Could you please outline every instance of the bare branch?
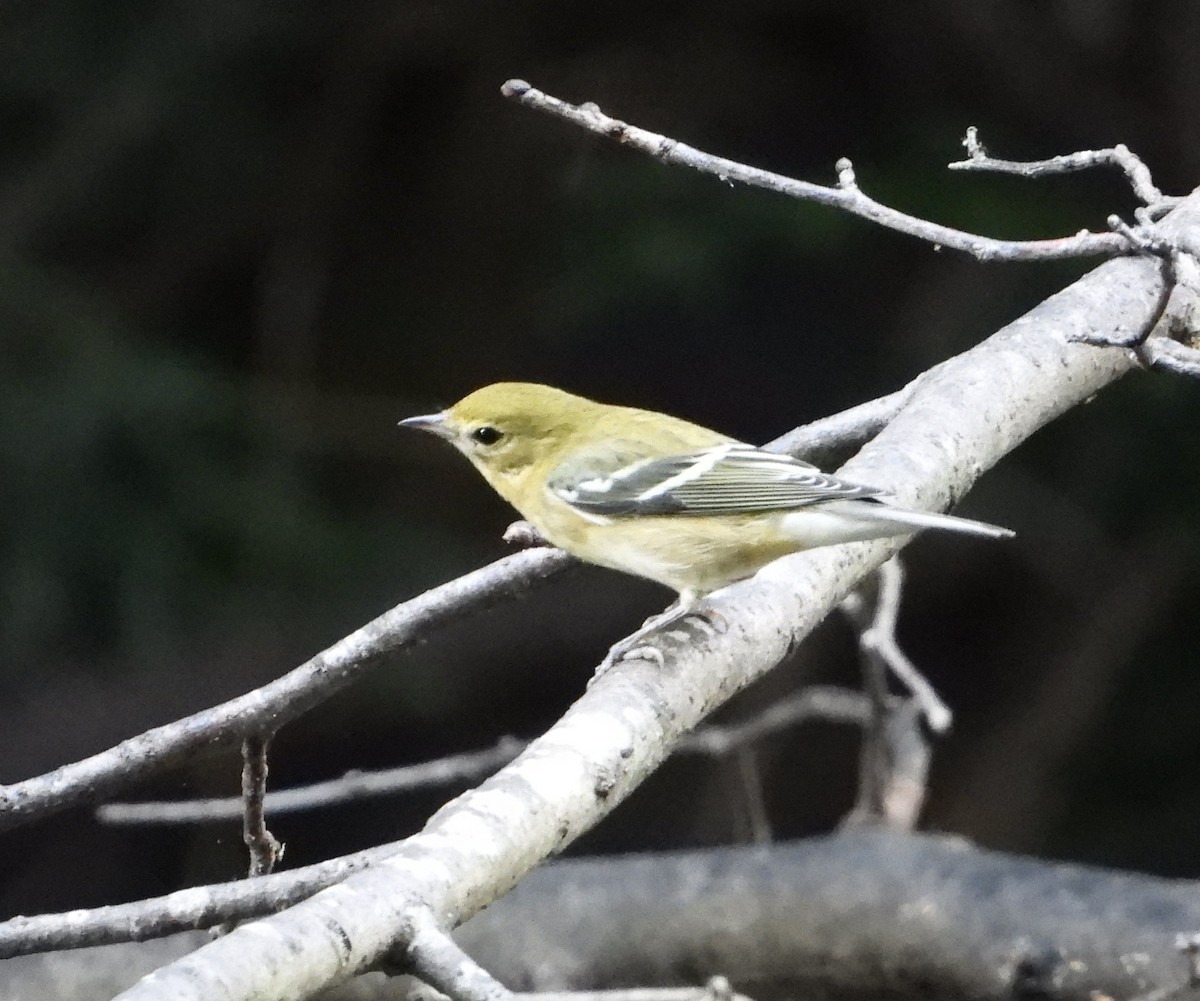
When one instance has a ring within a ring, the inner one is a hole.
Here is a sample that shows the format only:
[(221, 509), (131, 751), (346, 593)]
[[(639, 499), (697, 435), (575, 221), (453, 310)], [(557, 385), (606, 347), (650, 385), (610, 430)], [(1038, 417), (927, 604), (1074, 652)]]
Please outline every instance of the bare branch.
[[(1095, 1001), (1102, 996), (1131, 999), (1188, 985), (1190, 957), (1180, 955), (1179, 932), (1200, 928), (1200, 887), (1195, 880), (1176, 880), (988, 852), (957, 838), (911, 835), (877, 829), (857, 829), (830, 836), (782, 843), (562, 860), (544, 866), (454, 934), (461, 948), (503, 983), (536, 989), (535, 1001), (580, 984), (598, 990), (673, 981), (715, 970), (770, 997), (890, 997), (915, 1001), (956, 998), (1005, 1001), (1034, 995), (1046, 1001)], [(14, 998), (49, 998), (110, 997), (119, 987), (197, 944), (197, 935), (175, 940), (11, 960), (0, 975)], [(662, 996), (635, 988), (596, 1001), (701, 1001), (693, 988)], [(378, 997), (361, 981), (348, 987), (350, 998)], [(590, 991), (561, 1001), (592, 1001)], [(108, 992), (96, 991), (96, 982), (113, 983)]]
[[(144, 940), (273, 913), (402, 848), (401, 841), (283, 873), (184, 890), (163, 897), (93, 909), (15, 918), (0, 923), (0, 960), (22, 954)], [(721, 757), (775, 732), (816, 718), (860, 725), (869, 718), (869, 708), (862, 694), (830, 686), (812, 686), (772, 705), (750, 719), (725, 726), (709, 725), (683, 737), (674, 753)], [(437, 782), (464, 762), (502, 764), (528, 745), (514, 738), (505, 738), (495, 748), (362, 776), (372, 795), (384, 795), (414, 787), (410, 780), (415, 773), (422, 784)], [(114, 804), (100, 809), (123, 815), (123, 822), (176, 823), (236, 819), (241, 810), (241, 798), (231, 798), (178, 803)], [(279, 799), (295, 810), (338, 804), (345, 799), (340, 779), (327, 783), (267, 795), (266, 806), (275, 813)]]
[(950, 729), (953, 717), (951, 711), (932, 686), (900, 648), (896, 636), (896, 628), (903, 583), (903, 568), (899, 560), (893, 559), (879, 569), (880, 584), (875, 615), (868, 629), (862, 634), (860, 641), (864, 648), (880, 658), (888, 668), (907, 688), (920, 705), (930, 729), (935, 733), (942, 734)]
[[(921, 723), (926, 722), (934, 732), (944, 732), (952, 722), (950, 710), (899, 648), (895, 635), (904, 574), (898, 556), (878, 568), (872, 611), (868, 610), (862, 587), (842, 601), (841, 608), (858, 629), (865, 688), (872, 708), (870, 724), (865, 728), (860, 757), (859, 791), (855, 807), (844, 823), (851, 824), (883, 822), (896, 829), (909, 830), (915, 827), (924, 800), (932, 753)], [(913, 694), (909, 700), (898, 700), (889, 695), (888, 673), (896, 674)]]
[(503, 95), (523, 105), (558, 117), (646, 154), (666, 164), (683, 166), (714, 176), (724, 182), (736, 182), (836, 208), (935, 245), (969, 253), (980, 261), (1046, 260), (1123, 254), (1131, 248), (1119, 233), (1093, 233), (1083, 230), (1072, 236), (1046, 240), (1006, 241), (969, 233), (923, 220), (883, 205), (863, 193), (858, 187), (850, 160), (843, 158), (837, 162), (838, 184), (833, 188), (802, 181), (709, 154), (677, 141), (609, 117), (591, 102), (575, 106), (534, 88), (529, 83), (516, 79), (507, 81), (501, 89)]
[(422, 911), (416, 915), (408, 946), (403, 956), (403, 965), (406, 970), (455, 1001), (512, 1001), (514, 995), (464, 952), (428, 912)]
[(787, 698), (773, 703), (746, 720), (730, 724), (709, 724), (682, 738), (675, 750), (676, 754), (703, 754), (713, 756), (724, 756), (741, 747), (752, 744), (772, 733), (815, 719), (860, 725), (868, 721), (870, 709), (866, 699), (862, 694), (833, 686), (813, 685), (804, 688)]
[(1072, 172), (1104, 166), (1115, 166), (1124, 172), (1135, 194), (1144, 205), (1164, 212), (1177, 206), (1183, 199), (1165, 197), (1153, 181), (1148, 167), (1122, 143), (1107, 149), (1081, 151), (1036, 161), (1016, 161), (994, 158), (988, 154), (980, 140), (976, 126), (969, 126), (962, 144), (968, 152), (968, 159), (948, 163), (950, 170), (1002, 173), (1032, 178)]
[[(516, 757), (527, 745), (526, 741), (507, 735), (490, 748), (456, 754), (413, 765), (370, 771), (352, 771), (337, 779), (265, 794), (264, 808), (275, 815), (331, 807), (348, 802), (402, 794), (417, 789), (440, 786), (459, 781), (481, 779)], [(674, 753), (722, 757), (773, 733), (813, 720), (862, 725), (869, 717), (867, 702), (861, 694), (834, 686), (813, 685), (772, 704), (750, 718), (727, 725), (707, 725), (684, 737)], [(206, 799), (103, 804), (94, 811), (99, 822), (115, 825), (170, 825), (232, 821), (243, 813), (243, 799), (235, 796)]]
[(752, 1001), (748, 996), (735, 992), (725, 977), (715, 976), (703, 987), (648, 987), (602, 990), (560, 991), (541, 991), (516, 995), (519, 1001)]
[(1168, 338), (1153, 338), (1145, 343), (1138, 352), (1150, 367), (1200, 380), (1200, 351)]
[[(404, 942), (405, 916), (425, 907), (450, 925), (461, 921), (512, 887), (548, 854), (559, 851), (623, 800), (706, 714), (782, 660), (866, 574), (893, 555), (902, 543), (892, 540), (831, 547), (790, 556), (703, 600), (731, 626), (696, 643), (656, 636), (664, 666), (640, 660), (623, 660), (591, 687), (557, 724), (504, 770), (449, 804), (384, 860), (281, 913), (244, 925), (124, 993), (125, 1001), (163, 998), (226, 1001), (265, 996), (302, 997), (374, 965)], [(839, 472), (847, 478), (879, 484), (904, 504), (940, 508), (959, 495), (989, 466), (1039, 428), (1132, 369), (1128, 354), (1072, 343), (1071, 335), (1142, 313), (1153, 294), (1149, 261), (1128, 257), (1108, 262), (971, 351), (925, 373), (902, 412)], [(1165, 220), (1168, 227), (1200, 226), (1200, 195)]]
[(206, 928), (268, 914), (298, 902), (362, 869), (395, 853), (398, 844), (392, 843), (289, 871), (265, 875), (252, 880), (241, 879), (231, 882), (183, 889), (159, 898), (61, 913), (14, 917), (0, 923), (0, 961), (24, 954), (128, 942), (142, 942), (180, 932)]
[(825, 455), (860, 446), (883, 429), (903, 407), (911, 391), (910, 386), (891, 394), (859, 405), (837, 414), (817, 420), (788, 432), (763, 447), (769, 450), (789, 454), (821, 465), (819, 458)]
[(267, 828), (264, 811), (264, 801), (268, 771), (267, 751), (270, 737), (253, 735), (245, 739), (242, 746), (243, 762), (242, 782), (243, 818), (243, 839), (250, 854), (249, 877), (257, 877), (272, 873), (276, 862), (283, 857), (284, 845), (275, 838)]
[[(526, 745), (525, 741), (506, 735), (491, 748), (451, 755), (427, 762), (374, 771), (351, 771), (337, 779), (265, 794), (265, 808), (274, 815), (330, 807), (352, 801), (399, 794), (423, 788), (440, 786), (459, 781), (481, 779), (515, 758)], [(241, 810), (241, 800), (234, 796), (199, 800), (105, 804), (96, 809), (97, 819), (107, 824), (175, 824), (226, 821), (236, 818)]]
[(857, 828), (832, 836), (761, 846), (732, 846), (713, 850), (564, 861), (544, 868), (455, 934), (465, 950), (505, 982), (554, 987), (582, 983), (597, 987), (666, 980), (684, 969), (719, 969), (736, 984), (752, 982), (774, 997), (842, 997), (973, 998), (1003, 1001), (1035, 995), (1048, 1001), (1095, 1001), (1096, 997), (1133, 998), (1153, 988), (1184, 986), (1190, 974), (1176, 943), (1178, 930), (1200, 927), (1200, 888), (1194, 880), (1173, 880), (991, 852), (955, 838), (914, 835), (877, 828)]
[(233, 743), (265, 727), (277, 728), (312, 708), (379, 662), (383, 654), (396, 654), (441, 627), (522, 592), (574, 564), (574, 559), (557, 549), (538, 548), (514, 554), (400, 604), (275, 681), (242, 696), (126, 740), (112, 748), (44, 775), (0, 787), (0, 831), (52, 814), (61, 809), (107, 796), (135, 781), (183, 761), (215, 744)]

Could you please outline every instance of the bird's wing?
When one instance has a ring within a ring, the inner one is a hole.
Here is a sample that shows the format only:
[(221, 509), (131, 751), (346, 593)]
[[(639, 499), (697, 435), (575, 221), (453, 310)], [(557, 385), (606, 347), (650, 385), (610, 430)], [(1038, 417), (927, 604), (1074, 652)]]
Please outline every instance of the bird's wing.
[(681, 514), (686, 515), (728, 515), (793, 509), (835, 500), (886, 497), (882, 490), (843, 481), (820, 472), (816, 467), (785, 455), (768, 452), (737, 442), (728, 442), (699, 450), (663, 457), (638, 458), (608, 465), (606, 469), (575, 462), (558, 467), (550, 476), (546, 487), (553, 495), (585, 514), (600, 516)]

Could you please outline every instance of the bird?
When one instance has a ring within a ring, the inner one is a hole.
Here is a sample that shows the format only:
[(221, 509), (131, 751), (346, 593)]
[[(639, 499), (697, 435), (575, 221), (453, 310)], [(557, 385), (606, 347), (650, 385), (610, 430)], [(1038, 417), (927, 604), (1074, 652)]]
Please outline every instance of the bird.
[(399, 426), (430, 432), (452, 444), (546, 541), (587, 562), (655, 581), (677, 592), (676, 612), (692, 610), (703, 596), (753, 574), (770, 562), (794, 552), (847, 542), (913, 534), (928, 528), (999, 539), (1015, 534), (1006, 528), (945, 514), (907, 509), (894, 505), (886, 491), (826, 474), (813, 465), (785, 454), (768, 451), (669, 414), (597, 402), (544, 384), (502, 381), (476, 390), (441, 412), (407, 418)]

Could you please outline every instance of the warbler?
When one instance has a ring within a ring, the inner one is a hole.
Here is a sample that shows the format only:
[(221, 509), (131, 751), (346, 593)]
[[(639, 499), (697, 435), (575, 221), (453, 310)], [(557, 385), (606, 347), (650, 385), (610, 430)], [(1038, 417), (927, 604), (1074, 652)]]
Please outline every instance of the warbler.
[(1009, 529), (952, 516), (891, 506), (886, 491), (830, 476), (805, 461), (761, 449), (665, 413), (599, 403), (549, 386), (527, 383), (496, 383), (473, 392), (443, 412), (404, 419), (399, 425), (428, 431), (450, 442), (470, 460), (492, 487), (551, 543), (585, 561), (659, 582), (679, 593), (678, 609), (690, 609), (704, 594), (749, 576), (777, 558), (798, 551), (845, 542), (911, 534), (928, 527), (994, 538), (1012, 537)]

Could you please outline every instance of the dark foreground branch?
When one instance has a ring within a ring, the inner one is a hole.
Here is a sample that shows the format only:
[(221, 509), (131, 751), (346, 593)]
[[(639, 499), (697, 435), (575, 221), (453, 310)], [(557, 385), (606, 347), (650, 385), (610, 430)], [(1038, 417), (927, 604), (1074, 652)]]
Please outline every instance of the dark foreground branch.
[[(964, 841), (857, 829), (836, 836), (775, 845), (558, 862), (533, 873), (518, 889), (461, 928), (454, 936), (476, 963), (513, 990), (536, 991), (701, 983), (714, 971), (722, 971), (738, 989), (753, 996), (890, 997), (899, 999), (1004, 1001), (1035, 996), (1046, 1001), (1091, 1001), (1103, 995), (1118, 1001), (1185, 988), (1190, 972), (1176, 935), (1200, 927), (1200, 885), (1073, 865), (1057, 864), (974, 849)], [(0, 965), (0, 978), (14, 997), (104, 1001), (142, 974), (200, 944), (194, 933), (158, 944), (108, 947), (11, 960)], [(359, 1001), (401, 997), (400, 986), (374, 975), (354, 983), (351, 996)]]
[(689, 982), (718, 970), (751, 996), (869, 996), (1000, 999), (1034, 995), (1056, 1001), (1093, 1001), (1097, 994), (1122, 999), (1186, 985), (1190, 970), (1176, 943), (1177, 934), (1200, 927), (1200, 887), (1193, 881), (1174, 881), (981, 851), (960, 840), (856, 829), (836, 836), (763, 848), (737, 848), (561, 863), (533, 874), (509, 896), (459, 930), (458, 939), (472, 956), (513, 990)]

